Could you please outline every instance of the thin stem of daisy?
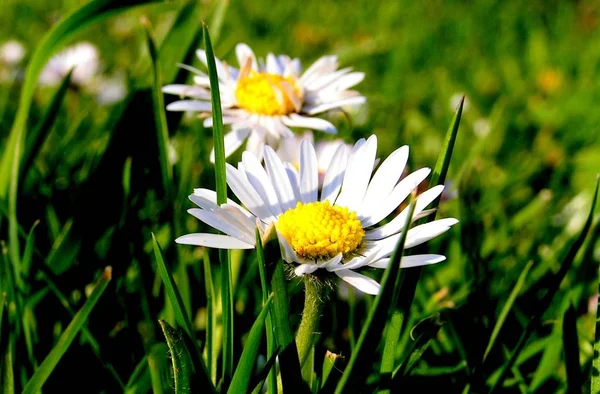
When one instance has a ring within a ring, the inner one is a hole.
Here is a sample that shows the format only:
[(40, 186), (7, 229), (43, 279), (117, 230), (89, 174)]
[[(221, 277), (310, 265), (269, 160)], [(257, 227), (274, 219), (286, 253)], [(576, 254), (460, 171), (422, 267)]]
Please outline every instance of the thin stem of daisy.
[(305, 291), (305, 302), (300, 325), (296, 337), (296, 342), (301, 367), (305, 363), (308, 357), (318, 335), (318, 327), (327, 294), (327, 286), (319, 279), (311, 275), (304, 275)]

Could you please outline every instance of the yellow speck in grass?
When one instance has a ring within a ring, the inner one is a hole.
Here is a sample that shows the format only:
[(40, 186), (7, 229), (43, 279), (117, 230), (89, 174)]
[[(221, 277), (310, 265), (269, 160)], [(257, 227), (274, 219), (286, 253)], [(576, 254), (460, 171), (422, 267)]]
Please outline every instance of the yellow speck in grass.
[(296, 207), (287, 211), (280, 216), (276, 225), (278, 230), (290, 244), (298, 256), (308, 259), (329, 259), (341, 253), (345, 255), (354, 251), (358, 248), (365, 234), (360, 222), (357, 218), (355, 212), (349, 212), (347, 208), (336, 206), (331, 206), (328, 201), (303, 204), (299, 201)]
[(285, 115), (300, 110), (302, 103), (301, 93), (292, 78), (270, 73), (263, 73), (251, 72), (247, 75), (242, 77), (238, 80), (237, 87), (235, 92), (238, 106), (252, 113), (271, 116), (276, 115)]

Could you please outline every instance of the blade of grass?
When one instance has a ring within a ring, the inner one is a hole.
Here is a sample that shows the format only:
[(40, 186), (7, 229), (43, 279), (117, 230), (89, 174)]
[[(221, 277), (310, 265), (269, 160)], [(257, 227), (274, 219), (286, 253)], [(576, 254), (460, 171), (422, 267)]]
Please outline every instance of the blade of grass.
[[(258, 228), (255, 235), (256, 241), (256, 250), (262, 294), (262, 304), (263, 308), (269, 298), (270, 291), (268, 283), (266, 262), (260, 234)], [(270, 312), (266, 319), (267, 360), (273, 356), (275, 349), (275, 339), (273, 334), (272, 315)], [(277, 383), (275, 370), (268, 373), (267, 384), (267, 394), (273, 394), (276, 392), (276, 387)]]
[[(207, 25), (203, 23), (202, 27), (207, 60), (208, 76), (209, 74), (213, 125), (213, 139), (215, 155), (215, 172), (217, 201), (219, 205), (227, 202), (227, 192), (223, 125), (219, 85), (214, 54)], [(223, 338), (222, 377), (222, 387), (226, 389), (233, 372), (233, 350), (234, 345), (233, 338), (234, 331), (233, 322), (233, 289), (231, 285), (231, 266), (229, 252), (222, 249), (219, 253), (221, 268), (221, 292), (222, 304)]]
[(107, 287), (112, 277), (111, 275), (112, 271), (111, 267), (106, 267), (90, 296), (65, 330), (61, 335), (57, 343), (25, 386), (23, 390), (23, 394), (30, 394), (37, 393), (41, 388), (77, 335), (82, 327), (86, 322), (90, 313)]
[(263, 392), (262, 389), (266, 380), (267, 380), (268, 375), (274, 366), (279, 353), (279, 348), (277, 348), (271, 357), (267, 359), (267, 360), (261, 371), (255, 376), (253, 378), (250, 384), (251, 388), (253, 385), (254, 389), (251, 392), (257, 394)]
[(322, 373), (321, 377), (322, 381), (321, 387), (324, 387), (327, 383), (329, 379), (338, 379), (341, 375), (341, 371), (342, 365), (345, 359), (343, 356), (327, 351), (323, 362)]
[(248, 392), (250, 382), (258, 354), (267, 316), (270, 310), (272, 296), (270, 296), (264, 304), (261, 312), (253, 324), (251, 328), (241, 356), (229, 387), (228, 393), (243, 393)]
[(215, 327), (215, 319), (214, 315), (215, 311), (215, 295), (209, 258), (208, 253), (205, 253), (203, 257), (203, 262), (205, 285), (206, 300), (207, 304), (206, 341), (206, 347), (205, 349), (206, 353), (207, 367), (210, 374), (211, 381), (216, 385), (217, 375), (217, 366), (218, 354), (214, 350), (214, 342), (213, 344), (215, 333), (214, 331)]
[(195, 371), (201, 389), (205, 391), (214, 392), (215, 390), (208, 376), (207, 370), (202, 358), (201, 352), (195, 337), (192, 324), (186, 313), (184, 305), (174, 280), (166, 265), (162, 255), (162, 251), (154, 234), (152, 234), (153, 244), (153, 248), (157, 266), (166, 291), (173, 308), (177, 323), (183, 328), (189, 339), (190, 345), (193, 349), (190, 353), (195, 366)]
[(489, 342), (484, 354), (483, 359), (484, 363), (486, 359), (494, 345), (498, 335), (511, 309), (525, 282), (525, 280), (530, 270), (533, 265), (533, 261), (529, 261), (519, 276), (518, 280), (510, 294), (499, 315), (495, 325), (492, 331)]
[(167, 201), (172, 201), (172, 180), (173, 176), (172, 167), (168, 158), (168, 152), (169, 136), (163, 95), (162, 88), (160, 65), (158, 58), (158, 53), (150, 28), (149, 22), (145, 22), (145, 26), (146, 38), (150, 56), (152, 68), (151, 69), (153, 78), (152, 89), (152, 95), (153, 111), (155, 122), (160, 165), (164, 192)]
[(149, 371), (148, 362), (148, 358), (146, 355), (138, 364), (129, 378), (124, 388), (124, 393), (127, 394), (147, 393), (151, 388), (151, 379)]
[[(414, 195), (413, 193), (408, 210), (408, 214), (399, 240), (393, 254), (389, 265), (384, 272), (379, 293), (376, 297), (370, 310), (347, 366), (336, 388), (334, 393), (344, 393), (351, 392), (358, 387), (362, 387), (365, 383), (368, 375), (373, 367), (376, 350), (381, 339), (380, 334), (384, 328), (388, 314), (392, 305), (394, 294), (401, 279), (400, 268), (401, 259), (404, 251), (404, 246), (415, 208)], [(332, 392), (327, 384), (322, 392)]]
[(73, 69), (71, 69), (63, 79), (55, 93), (53, 95), (43, 115), (41, 120), (36, 127), (32, 129), (26, 145), (23, 150), (22, 163), (23, 161), (23, 169), (20, 173), (19, 183), (22, 183), (24, 177), (31, 166), (40, 149), (50, 132), (59, 113), (60, 108), (65, 97), (71, 80)]
[(164, 394), (164, 387), (171, 387), (166, 369), (167, 369), (166, 363), (168, 351), (167, 345), (163, 343), (159, 343), (154, 345), (151, 349), (147, 359), (151, 379), (152, 393), (155, 394)]
[(572, 394), (581, 393), (583, 384), (580, 362), (579, 347), (579, 343), (577, 331), (577, 314), (572, 304), (571, 304), (565, 313), (563, 319), (562, 331), (563, 339), (563, 348), (565, 356), (565, 363), (567, 375), (567, 393)]
[(545, 312), (550, 306), (555, 295), (558, 291), (561, 283), (571, 267), (574, 259), (582, 245), (592, 224), (595, 207), (597, 200), (600, 181), (600, 175), (596, 181), (593, 199), (588, 217), (578, 237), (569, 249), (565, 257), (562, 261), (559, 271), (553, 276), (551, 281), (548, 286), (547, 291), (535, 310), (512, 352), (508, 361), (503, 365), (501, 373), (496, 381), (491, 386), (490, 394), (496, 391), (502, 384), (508, 372), (512, 367), (517, 358), (529, 337), (538, 327)]
[[(398, 342), (404, 322), (409, 313), (417, 284), (420, 278), (421, 267), (416, 267), (401, 274), (402, 278), (393, 296), (392, 304), (394, 308), (386, 332), (384, 348), (380, 371), (383, 374), (389, 374), (395, 369), (395, 356)], [(431, 185), (443, 184), (447, 174), (458, 131), (464, 103), (464, 96), (463, 96), (451, 122), (450, 126), (446, 134), (444, 145), (433, 172), (431, 179)], [(437, 208), (439, 202), (439, 198), (432, 203), (432, 208)], [(435, 213), (429, 217), (429, 221), (433, 221), (435, 218)]]
[[(593, 359), (591, 373), (591, 393), (594, 394), (600, 393), (600, 303), (598, 301), (597, 309), (595, 329), (595, 339), (593, 349)], [(600, 265), (598, 271), (599, 274), (597, 279), (598, 283), (598, 297), (600, 301)]]
[(190, 356), (183, 340), (181, 332), (173, 328), (165, 321), (160, 318), (159, 323), (160, 325), (168, 345), (171, 357), (170, 357), (172, 365), (175, 394), (190, 393), (192, 392), (191, 381), (190, 383), (192, 372), (190, 369)]

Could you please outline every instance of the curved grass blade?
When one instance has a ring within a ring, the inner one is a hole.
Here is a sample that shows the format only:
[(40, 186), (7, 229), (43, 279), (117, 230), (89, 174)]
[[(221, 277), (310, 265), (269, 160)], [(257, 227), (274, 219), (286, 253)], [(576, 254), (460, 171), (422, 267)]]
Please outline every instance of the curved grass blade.
[(151, 389), (151, 378), (148, 365), (148, 358), (146, 355), (138, 364), (129, 378), (123, 390), (125, 394), (129, 394), (146, 393)]
[(77, 335), (82, 327), (86, 322), (89, 315), (108, 285), (112, 277), (112, 271), (111, 267), (106, 267), (90, 296), (65, 330), (61, 335), (57, 343), (25, 386), (23, 390), (23, 394), (30, 394), (37, 393), (41, 388)]
[(582, 245), (592, 224), (594, 212), (597, 200), (600, 181), (600, 175), (596, 181), (593, 199), (588, 217), (578, 237), (569, 249), (560, 266), (559, 270), (552, 278), (550, 282), (546, 293), (539, 303), (535, 311), (520, 337), (508, 361), (502, 367), (502, 371), (497, 379), (491, 386), (490, 394), (496, 391), (502, 384), (508, 372), (512, 367), (530, 335), (538, 328), (544, 313), (550, 306), (555, 295), (558, 291), (561, 283), (564, 278), (573, 264), (574, 259)]
[[(591, 374), (591, 394), (596, 394), (600, 393), (600, 301), (597, 307), (597, 311), (595, 329), (595, 340), (593, 348), (593, 360)], [(599, 295), (600, 293), (600, 280), (596, 279), (598, 280), (598, 289)], [(600, 276), (600, 268), (599, 270), (599, 278)], [(598, 296), (600, 299), (600, 295)]]
[(582, 392), (582, 379), (579, 350), (579, 343), (577, 331), (577, 314), (572, 304), (571, 304), (565, 313), (563, 318), (563, 322), (562, 326), (563, 330), (562, 334), (563, 338), (563, 346), (565, 357), (565, 361), (567, 376), (567, 394), (574, 394)]
[(271, 370), (275, 365), (279, 352), (279, 348), (276, 348), (271, 357), (267, 359), (267, 360), (261, 371), (255, 376), (253, 378), (249, 386), (255, 386), (251, 393), (255, 394), (262, 393), (262, 389), (265, 381), (266, 381)]
[(272, 296), (270, 296), (264, 304), (261, 312), (253, 324), (251, 328), (241, 356), (230, 385), (228, 392), (233, 394), (236, 393), (243, 393), (248, 392), (251, 379), (252, 372), (254, 368), (265, 326), (266, 319), (269, 313), (271, 304)]
[(523, 270), (519, 276), (518, 280), (510, 294), (499, 315), (495, 325), (492, 332), (489, 342), (484, 354), (483, 358), (483, 362), (485, 361), (490, 352), (494, 345), (498, 335), (511, 309), (525, 282), (525, 280), (530, 270), (533, 265), (533, 261), (530, 261)]
[[(348, 364), (336, 388), (334, 393), (345, 393), (352, 392), (358, 387), (362, 387), (365, 383), (368, 375), (374, 364), (375, 353), (381, 339), (380, 334), (383, 330), (391, 307), (394, 301), (394, 296), (399, 286), (401, 278), (400, 262), (404, 251), (404, 246), (415, 208), (414, 195), (413, 193), (408, 210), (407, 219), (403, 227), (402, 234), (396, 246), (389, 265), (384, 272), (379, 293), (376, 297), (371, 308)], [(327, 384), (321, 392), (332, 392), (331, 388)]]
[(190, 320), (186, 313), (182, 299), (175, 282), (171, 274), (167, 268), (163, 258), (161, 248), (152, 232), (153, 248), (157, 266), (167, 294), (171, 302), (177, 323), (183, 328), (189, 339), (190, 346), (194, 349), (190, 350), (190, 355), (196, 367), (195, 372), (198, 379), (198, 384), (204, 392), (214, 392), (215, 390), (209, 378), (207, 370), (202, 358), (200, 349), (197, 342), (194, 338), (194, 331)]
[[(422, 329), (422, 333), (417, 338), (407, 356), (405, 360), (397, 369), (394, 373), (392, 387), (399, 387), (402, 377), (409, 375), (431, 343), (435, 338), (442, 327), (443, 322), (439, 320), (439, 316), (433, 316), (433, 317), (424, 322), (420, 323), (416, 328)], [(422, 323), (426, 327), (419, 327)]]
[[(383, 374), (389, 374), (394, 370), (395, 356), (398, 342), (405, 319), (409, 312), (417, 285), (420, 278), (421, 267), (416, 267), (402, 273), (403, 277), (398, 284), (394, 293), (392, 303), (393, 309), (391, 318), (386, 331), (385, 343), (380, 371)], [(463, 96), (455, 113), (449, 128), (446, 134), (444, 145), (432, 174), (431, 181), (431, 185), (443, 184), (445, 181), (458, 132), (464, 103), (464, 96)], [(432, 208), (436, 209), (439, 203), (439, 198), (432, 203)], [(429, 217), (428, 221), (435, 221), (435, 213)]]
[(191, 380), (192, 371), (190, 369), (190, 356), (182, 336), (181, 332), (173, 328), (165, 321), (161, 319), (159, 322), (169, 348), (171, 361), (173, 370), (173, 377), (175, 394), (192, 393)]

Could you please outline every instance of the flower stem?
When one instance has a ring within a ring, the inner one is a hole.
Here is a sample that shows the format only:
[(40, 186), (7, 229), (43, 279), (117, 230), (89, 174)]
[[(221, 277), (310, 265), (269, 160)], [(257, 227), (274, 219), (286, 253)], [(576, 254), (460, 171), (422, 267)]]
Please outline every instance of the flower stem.
[(298, 351), (300, 364), (303, 367), (319, 334), (318, 327), (327, 293), (327, 285), (317, 278), (311, 275), (305, 275), (304, 279), (305, 287), (305, 302), (300, 325), (296, 337), (296, 343)]

